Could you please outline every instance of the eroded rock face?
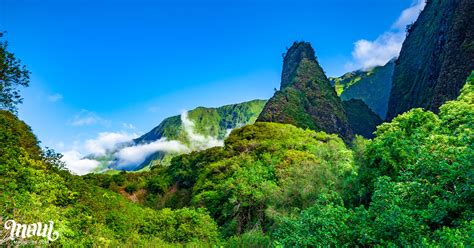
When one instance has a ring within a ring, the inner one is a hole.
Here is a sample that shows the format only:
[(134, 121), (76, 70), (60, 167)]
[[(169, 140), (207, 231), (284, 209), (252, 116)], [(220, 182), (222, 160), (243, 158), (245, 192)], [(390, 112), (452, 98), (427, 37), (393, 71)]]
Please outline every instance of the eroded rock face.
[(388, 107), (387, 118), (389, 120), (404, 112), (416, 107), (421, 107), (438, 113), (438, 109), (445, 101), (456, 99), (467, 78), (474, 67), (474, 0), (428, 0), (425, 8), (415, 23), (408, 29), (409, 33), (403, 45), (399, 58), (396, 62), (394, 73), (391, 93)]
[(340, 99), (336, 94), (324, 72), (317, 60), (313, 49), (309, 43), (305, 42), (295, 42), (285, 55), (283, 66), (281, 88), (267, 103), (257, 121), (264, 122), (275, 122), (292, 124), (298, 127), (338, 134), (348, 143), (353, 137), (352, 129), (349, 124)]

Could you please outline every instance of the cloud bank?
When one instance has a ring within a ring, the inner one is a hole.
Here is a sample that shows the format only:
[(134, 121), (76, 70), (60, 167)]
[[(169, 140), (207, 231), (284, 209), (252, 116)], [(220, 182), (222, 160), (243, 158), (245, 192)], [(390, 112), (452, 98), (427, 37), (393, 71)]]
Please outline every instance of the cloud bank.
[(348, 63), (346, 67), (351, 70), (359, 68), (362, 68), (366, 70), (372, 68), (372, 67), (386, 64), (389, 60), (399, 55), (401, 48), (406, 36), (406, 26), (413, 23), (418, 18), (419, 14), (424, 8), (426, 4), (424, 0), (417, 0), (407, 9), (403, 10), (401, 14), (390, 30), (384, 33), (372, 41), (363, 39), (359, 40), (354, 43), (354, 49), (352, 53), (353, 58), (353, 62)]
[[(99, 161), (89, 158), (84, 158), (84, 154), (89, 154), (95, 156), (103, 156), (108, 152), (116, 150), (121, 145), (130, 141), (140, 135), (135, 133), (117, 132), (103, 132), (93, 139), (89, 139), (84, 142), (76, 142), (73, 149), (62, 152), (63, 156), (61, 160), (66, 163), (67, 168), (72, 172), (79, 175), (87, 174), (92, 171), (100, 165)], [(64, 144), (61, 143), (57, 145), (62, 149), (64, 149)]]
[(100, 164), (98, 161), (90, 159), (84, 159), (82, 155), (77, 151), (73, 150), (69, 150), (71, 151), (62, 152), (63, 157), (60, 159), (65, 163), (66, 163), (67, 168), (73, 173), (79, 175), (83, 175), (88, 173), (99, 166)]
[[(127, 146), (127, 143), (140, 136), (135, 133), (119, 132), (105, 132), (99, 133), (97, 137), (93, 139), (89, 139), (82, 143), (76, 145), (75, 149), (63, 152), (64, 156), (62, 160), (66, 163), (68, 168), (74, 173), (81, 175), (88, 173), (100, 166), (100, 162), (90, 158), (85, 158), (80, 151), (95, 156), (102, 156), (113, 153), (113, 157), (116, 159), (118, 167), (122, 168), (133, 165), (138, 165), (145, 161), (145, 159), (156, 152), (175, 153), (182, 154), (218, 146), (224, 146), (224, 141), (211, 136), (201, 135), (195, 131), (195, 123), (189, 119), (187, 111), (181, 114), (182, 130), (184, 131), (186, 142), (182, 142), (177, 140), (169, 140), (165, 137), (156, 141), (150, 143)], [(84, 112), (86, 118), (82, 118), (80, 124), (87, 124), (96, 122), (93, 114), (91, 117), (88, 112)], [(124, 128), (130, 128), (134, 126), (128, 124), (124, 123)], [(233, 129), (228, 129), (226, 135), (230, 134)]]
[(90, 139), (85, 142), (85, 148), (87, 152), (94, 155), (99, 156), (105, 155), (107, 151), (114, 150), (118, 145), (123, 143), (132, 141), (132, 139), (137, 138), (139, 134), (131, 134), (124, 132), (103, 132), (99, 133), (98, 137), (94, 139)]
[(147, 144), (138, 145), (124, 148), (117, 152), (116, 155), (119, 160), (119, 166), (132, 165), (137, 165), (142, 163), (146, 158), (154, 153), (161, 151), (161, 152), (174, 153), (186, 153), (190, 151), (189, 148), (178, 141), (172, 140), (168, 141), (164, 138)]

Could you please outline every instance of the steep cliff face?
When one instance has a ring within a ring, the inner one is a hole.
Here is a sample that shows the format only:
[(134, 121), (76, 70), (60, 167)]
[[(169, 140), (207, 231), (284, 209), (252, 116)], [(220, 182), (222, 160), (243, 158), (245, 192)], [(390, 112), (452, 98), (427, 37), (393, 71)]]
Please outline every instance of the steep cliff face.
[(285, 55), (284, 59), (282, 77), (281, 88), (267, 103), (257, 120), (261, 122), (275, 122), (292, 124), (298, 127), (338, 134), (347, 142), (353, 138), (353, 134), (344, 111), (341, 101), (332, 87), (323, 70), (316, 59), (314, 51), (310, 44), (306, 42), (295, 42)]
[[(383, 119), (385, 120), (392, 83), (392, 79), (395, 63), (393, 59), (383, 66), (377, 66), (366, 72), (361, 73), (360, 71), (353, 72), (345, 75), (339, 81), (335, 78), (335, 89), (339, 84), (336, 82), (349, 82), (344, 85), (340, 96), (343, 101), (354, 99), (359, 99), (366, 103), (368, 107)], [(347, 75), (353, 75), (352, 77), (348, 77)]]
[(415, 107), (420, 107), (437, 112), (440, 105), (446, 101), (455, 99), (459, 94), (461, 89), (474, 66), (474, 0), (428, 0), (425, 8), (415, 23), (408, 29), (409, 33), (403, 45), (399, 58), (396, 62), (391, 93), (388, 108), (387, 119), (391, 120), (396, 116)]

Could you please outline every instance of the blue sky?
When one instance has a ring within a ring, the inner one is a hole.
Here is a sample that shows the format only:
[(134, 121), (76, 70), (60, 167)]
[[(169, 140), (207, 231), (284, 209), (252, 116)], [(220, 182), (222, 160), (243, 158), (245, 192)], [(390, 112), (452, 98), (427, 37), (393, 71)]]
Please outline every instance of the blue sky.
[(10, 48), (31, 70), (31, 86), (23, 91), (24, 101), (19, 114), (33, 129), (44, 145), (63, 151), (75, 149), (82, 154), (88, 152), (84, 145), (87, 140), (96, 139), (100, 133), (118, 133), (131, 136), (146, 132), (158, 124), (164, 118), (198, 106), (216, 106), (256, 99), (265, 99), (271, 97), (274, 88), (279, 88), (282, 53), (297, 39), (311, 42), (322, 65), (329, 76), (338, 76), (350, 70), (381, 64), (397, 53), (404, 37), (404, 26), (417, 17), (421, 2), (412, 0), (315, 0), (311, 1), (253, 0), (234, 1), (218, 0), (199, 1), (63, 0), (0, 0), (0, 30), (6, 30)]

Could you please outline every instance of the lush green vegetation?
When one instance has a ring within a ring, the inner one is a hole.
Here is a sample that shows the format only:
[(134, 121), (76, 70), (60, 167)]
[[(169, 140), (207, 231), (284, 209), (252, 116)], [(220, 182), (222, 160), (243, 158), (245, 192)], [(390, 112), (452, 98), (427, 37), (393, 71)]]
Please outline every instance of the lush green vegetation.
[(363, 77), (367, 77), (371, 76), (373, 71), (372, 70), (366, 71), (368, 72), (361, 70), (357, 70), (355, 71), (346, 73), (343, 75), (339, 77), (329, 77), (328, 80), (329, 78), (331, 84), (334, 88), (338, 96), (340, 96), (344, 90), (360, 81)]
[[(169, 167), (162, 168), (156, 167), (144, 175), (137, 174), (101, 175), (89, 175), (91, 179), (95, 178), (99, 180), (98, 184), (120, 192), (132, 184), (135, 191), (144, 190), (149, 193), (141, 201), (151, 207), (160, 208), (166, 207), (177, 208), (186, 206), (205, 207), (221, 226), (224, 236), (239, 234), (257, 227), (267, 230), (275, 218), (309, 206), (317, 194), (328, 185), (338, 189), (344, 188), (342, 178), (355, 173), (352, 162), (352, 153), (337, 136), (300, 129), (290, 125), (271, 123), (258, 123), (234, 130), (227, 140), (224, 148), (219, 147), (174, 158)], [(304, 177), (305, 185), (300, 184)], [(301, 191), (299, 187), (306, 187)]]
[[(416, 108), (395, 117), (392, 121), (378, 126), (371, 141), (359, 136), (352, 137), (351, 128), (369, 137), (380, 119), (360, 100), (341, 102), (318, 63), (311, 47), (305, 42), (293, 44), (286, 55), (281, 89), (266, 105), (259, 119), (286, 123), (259, 122), (234, 129), (225, 140), (225, 145), (169, 158), (169, 163), (156, 163), (149, 169), (134, 173), (122, 172), (91, 174), (81, 177), (70, 174), (60, 160), (61, 155), (47, 149), (41, 149), (30, 127), (13, 115), (20, 100), (16, 86), (27, 85), (27, 72), (6, 48), (6, 43), (0, 43), (2, 95), (2, 108), (10, 110), (0, 110), (0, 227), (10, 218), (20, 223), (54, 222), (60, 237), (51, 246), (106, 247), (126, 246), (131, 247), (208, 247), (212, 246), (239, 247), (473, 247), (474, 240), (474, 70), (468, 79), (456, 100), (447, 102), (435, 113)], [(265, 101), (252, 102), (213, 109), (199, 108), (188, 113), (198, 132), (222, 138), (226, 136), (227, 129), (255, 121)], [(149, 134), (142, 137), (143, 141), (153, 141), (165, 135), (186, 143), (180, 117), (171, 117)], [(16, 245), (2, 232), (0, 245)], [(31, 237), (33, 241), (49, 242), (39, 237)], [(466, 1), (458, 1), (465, 7), (473, 6)], [(355, 81), (347, 90), (359, 84)]]
[(224, 146), (175, 157), (169, 167), (155, 167), (150, 172), (136, 173), (122, 173), (118, 175), (89, 175), (87, 180), (118, 192), (134, 201), (131, 193), (124, 192), (129, 188), (139, 196), (137, 202), (156, 209), (168, 208), (179, 209), (184, 207), (205, 208), (217, 223), (225, 246), (248, 246), (252, 245), (293, 247), (318, 246), (451, 246), (458, 247), (474, 245), (472, 234), (474, 229), (473, 152), (474, 122), (474, 71), (458, 100), (449, 102), (442, 106), (439, 115), (419, 109), (414, 109), (378, 127), (373, 140), (356, 137), (349, 149), (338, 136), (297, 128), (290, 125), (258, 122), (233, 131), (226, 141)]
[(59, 156), (50, 151), (43, 152), (38, 146), (36, 139), (27, 125), (20, 121), (9, 112), (0, 111), (0, 141), (2, 145), (0, 149), (0, 214), (3, 221), (13, 219), (20, 223), (29, 223), (54, 221), (56, 229), (60, 234), (60, 238), (54, 243), (69, 246), (85, 246), (102, 245), (115, 246), (119, 244), (129, 244), (138, 245), (152, 242), (156, 244), (165, 243), (188, 242), (199, 240), (214, 242), (218, 241), (219, 237), (217, 226), (213, 219), (202, 209), (183, 208), (178, 210), (162, 209), (158, 211), (132, 203), (120, 195), (91, 184), (78, 176), (74, 176), (63, 169), (63, 165), (59, 160)]
[(347, 246), (359, 245), (366, 246), (380, 245), (385, 246), (430, 246), (467, 247), (473, 245), (474, 215), (473, 166), (474, 156), (473, 144), (474, 130), (474, 72), (457, 100), (442, 105), (439, 116), (419, 109), (412, 110), (379, 127), (373, 141), (356, 141), (354, 145), (355, 161), (358, 168), (358, 176), (353, 185), (352, 192), (342, 196), (332, 191), (319, 195), (318, 202), (295, 217), (283, 219), (282, 223), (273, 234), (277, 243), (292, 246), (320, 245)]
[(24, 65), (22, 65), (20, 60), (16, 58), (14, 54), (8, 51), (8, 41), (2, 40), (4, 33), (0, 32), (0, 110), (8, 110), (13, 112), (17, 112), (17, 105), (23, 101), (20, 94), (19, 86), (27, 87), (29, 83), (29, 72)]
[(155, 166), (149, 171), (137, 173), (93, 174), (82, 177), (70, 175), (59, 160), (60, 155), (39, 148), (35, 137), (28, 126), (8, 111), (0, 111), (0, 181), (1, 220), (13, 219), (23, 223), (52, 220), (61, 235), (56, 244), (80, 246), (154, 245), (163, 246), (183, 245), (206, 246), (213, 244), (233, 247), (264, 246), (302, 247), (309, 246), (474, 246), (472, 234), (474, 230), (473, 140), (474, 134), (474, 71), (458, 99), (442, 106), (438, 115), (419, 109), (414, 109), (378, 127), (373, 141), (357, 137), (349, 148), (337, 135), (300, 129), (291, 125), (274, 123), (257, 123), (234, 130), (225, 142), (225, 146), (179, 156), (172, 159), (170, 166)]

